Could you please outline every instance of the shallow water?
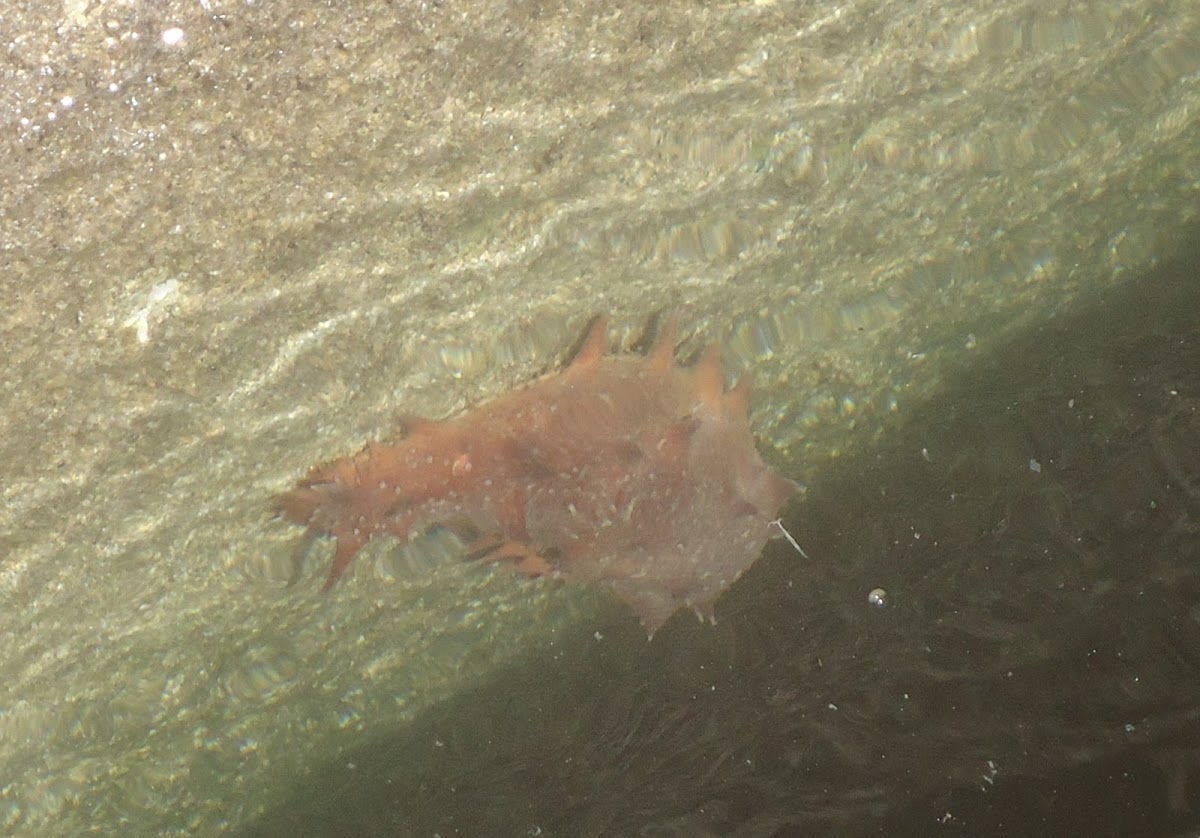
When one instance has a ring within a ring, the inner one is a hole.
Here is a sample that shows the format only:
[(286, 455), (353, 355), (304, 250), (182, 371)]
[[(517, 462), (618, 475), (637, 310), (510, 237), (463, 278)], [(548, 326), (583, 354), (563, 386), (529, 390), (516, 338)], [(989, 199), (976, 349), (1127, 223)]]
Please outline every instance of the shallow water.
[[(523, 831), (786, 831), (790, 825), (925, 823), (985, 789), (1045, 809), (1047, 789), (1135, 754), (1165, 818), (1187, 812), (1192, 657), (1188, 551), (1194, 513), (1169, 488), (1194, 486), (1188, 383), (1166, 384), (1190, 345), (1162, 338), (1190, 310), (1181, 302), (1146, 316), (1200, 209), (1200, 16), (1193, 0), (842, 2), (524, 4), (407, 2), (346, 7), (222, 1), (16, 3), (1, 15), (0, 122), (0, 341), (0, 832), (207, 834), (287, 824), (301, 808), (332, 830), (349, 824), (337, 800), (429, 830), (481, 827), (498, 806)], [(331, 547), (270, 518), (270, 500), (317, 464), (396, 430), (401, 414), (444, 417), (556, 367), (594, 314), (608, 313), (626, 349), (664, 312), (680, 315), (683, 362), (717, 340), (730, 378), (753, 375), (752, 423), (763, 458), (810, 488), (787, 518), (811, 563), (779, 541), (720, 605), (715, 629), (677, 620), (647, 647), (631, 616), (603, 592), (524, 583), (455, 561), (462, 546), (442, 530), (407, 545), (372, 543), (332, 597), (318, 595)], [(403, 756), (401, 808), (374, 781), (347, 788), (347, 754), (359, 775), (385, 779), (389, 753)], [(307, 794), (310, 770), (330, 791)]]

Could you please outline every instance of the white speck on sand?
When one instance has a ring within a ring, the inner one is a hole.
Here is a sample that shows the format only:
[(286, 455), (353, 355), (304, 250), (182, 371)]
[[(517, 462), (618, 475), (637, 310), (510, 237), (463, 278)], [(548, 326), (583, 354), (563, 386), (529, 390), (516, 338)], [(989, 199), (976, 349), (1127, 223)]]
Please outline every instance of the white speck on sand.
[(154, 286), (148, 294), (145, 304), (131, 314), (122, 324), (125, 328), (135, 328), (138, 343), (145, 344), (149, 342), (149, 334), (150, 320), (155, 309), (175, 295), (180, 287), (179, 281), (172, 278)]

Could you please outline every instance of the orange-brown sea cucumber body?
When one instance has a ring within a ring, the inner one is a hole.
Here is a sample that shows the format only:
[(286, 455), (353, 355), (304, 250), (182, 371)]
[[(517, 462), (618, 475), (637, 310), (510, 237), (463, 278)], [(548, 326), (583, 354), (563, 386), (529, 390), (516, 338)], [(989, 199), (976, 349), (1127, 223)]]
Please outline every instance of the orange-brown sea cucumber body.
[(677, 367), (673, 360), (676, 331), (672, 320), (651, 355), (604, 356), (607, 322), (598, 317), (576, 358), (565, 368), (443, 422), (412, 421), (405, 436), (393, 442), (369, 445), (356, 454), (313, 469), (297, 488), (277, 499), (285, 517), (338, 540), (327, 588), (333, 585), (368, 539), (384, 534), (406, 539), (411, 530), (439, 523), (492, 547), (485, 555), (529, 574), (547, 573), (570, 582), (605, 583), (633, 608), (651, 635), (680, 606), (710, 617), (715, 599), (755, 560), (772, 534), (771, 523), (796, 486), (767, 469), (756, 451), (747, 418), (748, 378), (727, 393), (715, 346), (692, 368)]

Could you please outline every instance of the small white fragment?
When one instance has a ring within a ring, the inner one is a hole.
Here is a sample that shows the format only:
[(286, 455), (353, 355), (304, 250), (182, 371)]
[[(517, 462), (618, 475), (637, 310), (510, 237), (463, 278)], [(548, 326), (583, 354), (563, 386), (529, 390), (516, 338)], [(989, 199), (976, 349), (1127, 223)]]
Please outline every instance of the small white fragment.
[(161, 39), (164, 45), (169, 46), (177, 46), (184, 40), (185, 34), (183, 29), (179, 27), (171, 27), (161, 32)]
[(153, 311), (157, 306), (174, 296), (180, 287), (180, 283), (175, 279), (171, 279), (158, 284), (152, 288), (147, 298), (145, 305), (135, 311), (121, 324), (125, 327), (135, 329), (138, 342), (145, 345), (149, 340), (149, 321)]
[(884, 607), (887, 603), (887, 593), (885, 589), (877, 587), (869, 592), (867, 599), (870, 604), (877, 607)]
[(804, 559), (809, 559), (809, 557), (790, 533), (783, 525), (781, 519), (775, 519), (768, 524), (777, 526), (785, 538)]
[(995, 783), (995, 779), (998, 774), (998, 769), (994, 761), (989, 759), (987, 762), (987, 770), (982, 776), (983, 782), (988, 786), (993, 786)]
[(1034, 472), (1040, 474), (1042, 469), (1041, 464), (1035, 459), (1031, 458), (1029, 461), (1029, 469)]

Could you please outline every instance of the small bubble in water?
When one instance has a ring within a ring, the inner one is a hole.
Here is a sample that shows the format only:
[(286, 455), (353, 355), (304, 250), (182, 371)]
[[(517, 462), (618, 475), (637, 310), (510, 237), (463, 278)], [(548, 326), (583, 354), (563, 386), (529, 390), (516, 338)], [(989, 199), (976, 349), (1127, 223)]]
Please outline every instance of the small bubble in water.
[(870, 604), (877, 607), (884, 607), (887, 603), (887, 594), (886, 590), (877, 587), (870, 591), (867, 598)]

